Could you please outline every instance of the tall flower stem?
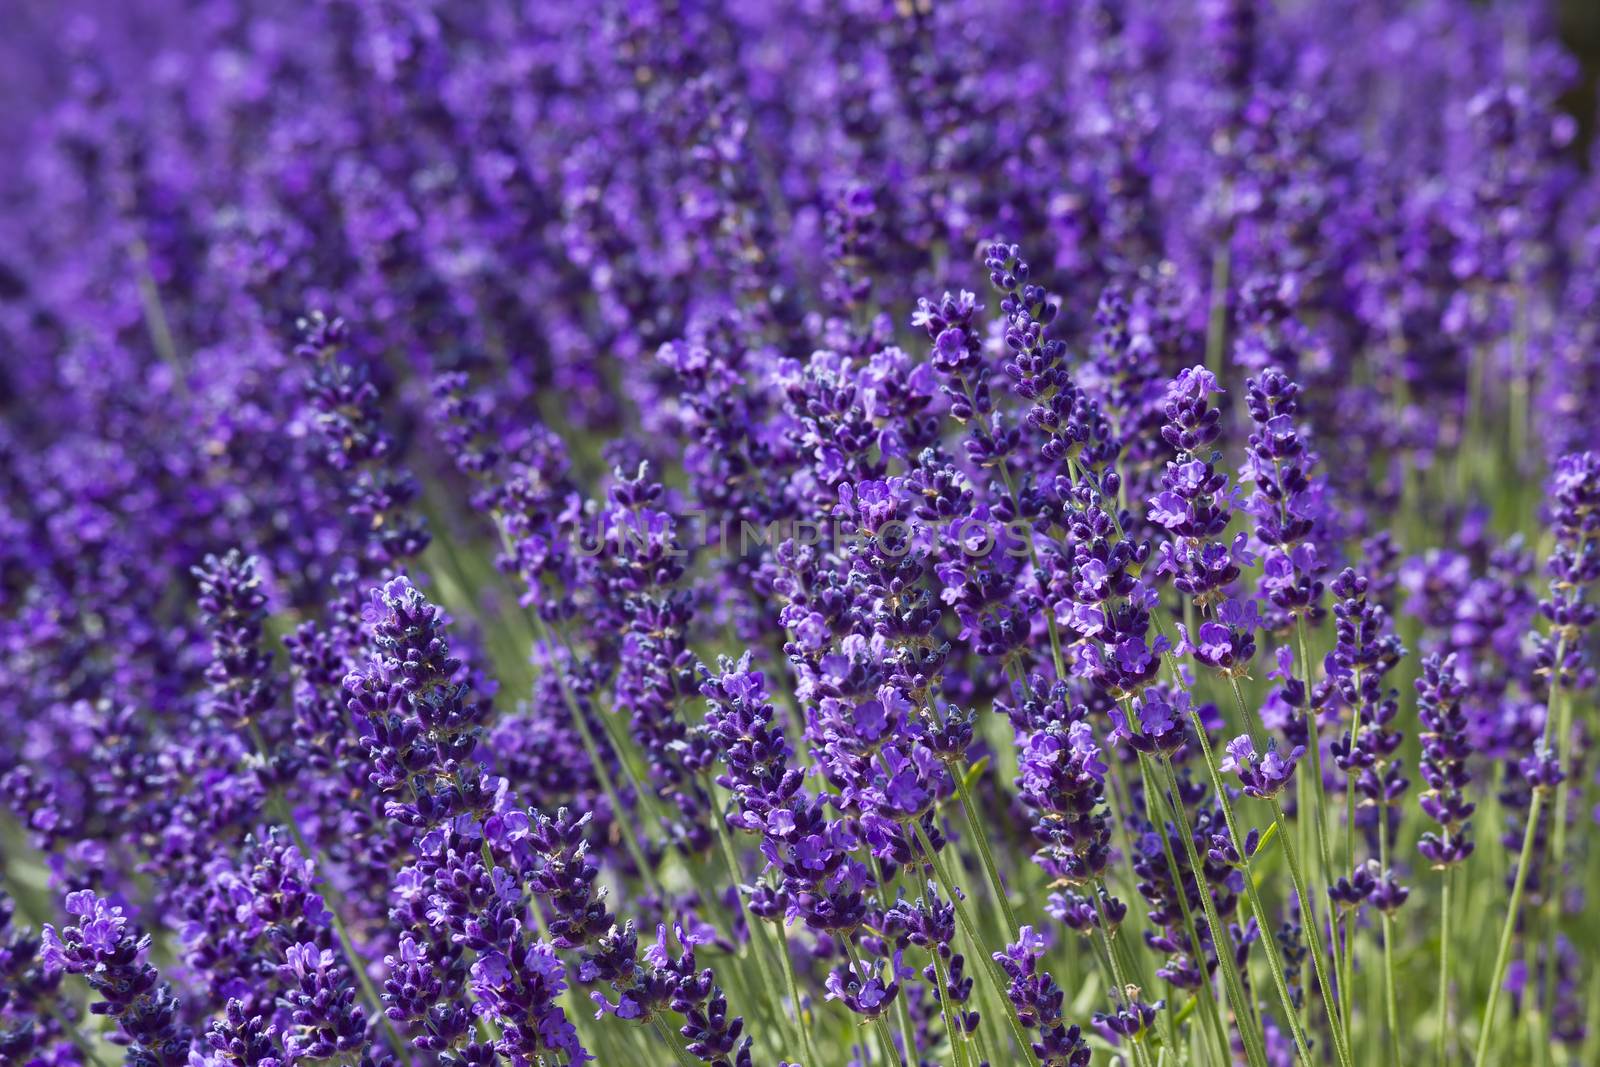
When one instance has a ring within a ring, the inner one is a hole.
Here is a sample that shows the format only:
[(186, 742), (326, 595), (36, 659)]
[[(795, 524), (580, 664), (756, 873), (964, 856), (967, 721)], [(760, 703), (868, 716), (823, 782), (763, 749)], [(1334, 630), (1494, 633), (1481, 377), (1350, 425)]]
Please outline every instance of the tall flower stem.
[[(1198, 885), (1203, 908), (1212, 937), (1213, 946), (1235, 1014), (1235, 1022), (1245, 1047), (1247, 1060), (1258, 1067), (1267, 1062), (1263, 1036), (1252, 1004), (1245, 990), (1233, 952), (1231, 935), (1217, 910), (1201, 858), (1194, 843), (1192, 826), (1181, 801), (1176, 774), (1168, 757), (1163, 756), (1160, 763), (1165, 772), (1165, 780), (1162, 787), (1185, 847), (1187, 856)], [(1155, 775), (1147, 772), (1147, 789), (1154, 785)]]
[[(942, 889), (952, 902), (958, 921), (977, 955), (982, 956), (980, 964), (1002, 1006), (1008, 1004), (1007, 984), (979, 934), (939, 853), (933, 846), (919, 820), (912, 819), (910, 823), (935, 872)], [(1003, 1010), (1004, 1015), (1023, 1055), (1028, 1057), (1031, 1044), (1014, 1010)]]
[(778, 948), (795, 1013), (796, 1023), (800, 1033), (805, 1054), (810, 1062), (821, 1062), (817, 1055), (812, 1041), (810, 1013), (804, 1007), (792, 957), (790, 953), (786, 928), (780, 916), (777, 931)]
[[(1351, 912), (1344, 922), (1342, 970), (1338, 972), (1340, 997), (1344, 1019), (1350, 1020), (1354, 1001), (1353, 964), (1355, 931), (1354, 927), (1355, 913)], [(1354, 881), (1357, 866), (1355, 809), (1356, 775), (1353, 768), (1345, 774), (1345, 847), (1349, 875)], [(1359, 695), (1362, 691), (1362, 669), (1357, 665), (1353, 670), (1353, 691), (1358, 695), (1351, 709), (1351, 731), (1350, 750), (1352, 754), (1359, 751), (1362, 728), (1362, 709)]]
[[(1297, 787), (1301, 793), (1309, 795), (1310, 804), (1304, 806), (1304, 816), (1312, 827), (1319, 867), (1317, 880), (1309, 884), (1313, 891), (1311, 896), (1301, 895), (1301, 904), (1310, 924), (1315, 924), (1316, 901), (1322, 899), (1319, 894), (1331, 884), (1332, 863), (1326, 824), (1326, 799), (1321, 760), (1318, 713), (1312, 702), (1312, 672), (1304, 617), (1296, 617), (1296, 635), (1306, 703), (1307, 740), (1310, 788), (1303, 788), (1307, 775), (1297, 776)], [(1336, 930), (1332, 930), (1331, 948), (1334, 972), (1339, 972), (1343, 943)], [(1330, 908), (1330, 922), (1336, 921)], [(1344, 1024), (1348, 1033), (1348, 1020)]]
[(1538, 824), (1543, 805), (1543, 792), (1535, 789), (1528, 810), (1528, 821), (1517, 865), (1506, 917), (1501, 933), (1495, 961), (1490, 973), (1489, 993), (1481, 1023), (1474, 1063), (1476, 1067), (1485, 1067), (1501, 985), (1509, 961), (1519, 908), (1533, 856)]
[[(1544, 789), (1535, 788), (1530, 802), (1523, 842), (1519, 853), (1512, 890), (1495, 960), (1490, 976), (1491, 982), (1480, 1030), (1475, 1059), (1475, 1067), (1483, 1067), (1487, 1053), (1502, 981), (1508, 964), (1522, 896), (1536, 849), (1538, 827), (1544, 800)], [(1548, 740), (1553, 716), (1549, 713), (1561, 700), (1561, 680), (1567, 645), (1567, 637), (1565, 632), (1558, 638), (1553, 662), (1554, 666), (1546, 708), (1545, 736)], [(1556, 788), (1559, 793), (1564, 792), (1561, 782)], [(1570, 721), (1566, 733), (1570, 734)]]
[[(602, 759), (581, 708), (558, 669), (553, 675), (583, 747), (614, 813), (613, 824), (617, 826), (626, 848), (648, 890), (659, 898), (666, 899), (657, 880), (653, 866), (649, 863), (636, 837), (609, 771)], [(541, 614), (535, 611), (532, 615), (533, 624), (541, 642), (548, 647), (555, 647), (552, 634)]]
[[(1546, 744), (1556, 748), (1560, 768), (1570, 767), (1573, 727), (1573, 700), (1570, 694), (1563, 696), (1553, 682), (1546, 719)], [(1559, 877), (1567, 854), (1569, 805), (1573, 789), (1564, 782), (1557, 786), (1554, 802), (1551, 854), (1552, 877)], [(1563, 894), (1557, 891), (1546, 894), (1545, 902), (1547, 935), (1545, 959), (1547, 968), (1555, 958)], [(1555, 663), (1558, 672), (1565, 657), (1566, 638), (1559, 639)], [(1546, 982), (1546, 997), (1553, 997), (1555, 982)], [(1588, 540), (1586, 535), (1579, 543), (1580, 554)], [(1554, 737), (1550, 737), (1552, 720), (1555, 724)], [(1581, 791), (1583, 785), (1575, 783), (1575, 787)]]
[[(1245, 839), (1238, 830), (1222, 779), (1202, 724), (1196, 714), (1194, 724), (1231, 839), (1239, 853), (1246, 896), (1256, 914), (1258, 923), (1264, 931), (1273, 927), (1255, 885), (1250, 857), (1247, 853)], [(1287, 984), (1284, 968), (1275, 940), (1267, 935), (1261, 940), (1286, 1019), (1303, 1062), (1311, 1064), (1309, 1047)], [(1176, 789), (1176, 777), (1168, 758), (1165, 765)], [(1287, 836), (1287, 823), (1282, 823), (1279, 836)], [(1346, 1057), (1341, 1056), (1341, 1062), (1350, 1067)], [(1233, 682), (1237, 694), (1237, 680)]]
[(1205, 366), (1214, 374), (1221, 378), (1224, 367), (1224, 353), (1227, 339), (1228, 291), (1231, 283), (1233, 226), (1232, 181), (1224, 180), (1221, 191), (1222, 209), (1227, 219), (1222, 238), (1213, 255), (1211, 267), (1211, 284), (1207, 320), (1205, 356)]
[(1438, 1067), (1445, 1067), (1450, 1017), (1449, 1012), (1450, 945), (1453, 869), (1447, 868), (1442, 876), (1438, 992), (1438, 1028), (1435, 1040), (1435, 1059)]
[(652, 1017), (652, 1024), (661, 1038), (672, 1051), (675, 1060), (680, 1067), (695, 1067), (670, 1029), (659, 1016)]
[(981, 832), (976, 812), (962, 772), (959, 766), (951, 769), (956, 791), (970, 832), (1007, 925), (1006, 932), (1008, 939), (1015, 939), (1020, 926), (999, 874), (996, 863), (985, 834)]
[[(773, 951), (763, 924), (750, 913), (742, 887), (743, 883), (734, 846), (725, 823), (718, 813), (714, 813), (712, 818), (722, 853), (727, 865), (733, 888), (752, 943), (759, 941), (760, 958), (757, 968), (761, 994), (772, 1015), (781, 1016), (782, 1012), (778, 1010), (781, 999), (771, 985), (768, 967)], [(794, 1004), (793, 1036), (798, 1038), (808, 1057), (815, 1059), (809, 1033), (803, 1020), (798, 995)], [(710, 793), (710, 782), (706, 785)]]
[[(1283, 828), (1278, 835), (1290, 871), (1293, 884), (1308, 920), (1303, 924), (1325, 1008), (1328, 1015), (1336, 1051), (1343, 1063), (1350, 1065), (1349, 1032), (1341, 1027), (1332, 996), (1333, 989), (1325, 965), (1320, 943), (1321, 937), (1319, 924), (1310, 917), (1312, 913), (1305, 910), (1309, 891), (1297, 856), (1287, 831), (1287, 821), (1279, 801), (1273, 797), (1272, 804), (1274, 816)], [(1338, 937), (1337, 929), (1332, 929), (1332, 936)]]
[[(1381, 911), (1381, 927), (1383, 943), (1385, 1010), (1389, 1041), (1390, 1061), (1396, 1067), (1400, 1066), (1399, 1023), (1396, 994), (1392, 943), (1394, 931), (1392, 917), (1388, 911)], [(1378, 813), (1378, 823), (1380, 866), (1385, 873), (1389, 870), (1387, 831), (1387, 804), (1381, 804)]]
[[(1111, 822), (1114, 847), (1120, 852), (1130, 892), (1136, 894), (1139, 880), (1133, 869), (1133, 847), (1128, 835), (1125, 818), (1113, 817)], [(1124, 781), (1120, 759), (1110, 759), (1108, 763), (1107, 781), (1111, 792), (1112, 812), (1131, 812), (1131, 795)], [(1144, 986), (1149, 985), (1147, 977), (1148, 958), (1142, 954), (1136, 956), (1127, 949), (1127, 939), (1119, 938), (1116, 943), (1122, 948), (1125, 968), (1133, 980)], [(1157, 1024), (1162, 1028), (1164, 1044), (1175, 1045), (1176, 1038), (1170, 1013), (1161, 1013)], [(1110, 884), (1108, 878), (1103, 883), (1110, 893)]]
[[(1130, 1003), (1132, 999), (1128, 992), (1130, 983), (1117, 958), (1110, 936), (1108, 919), (1098, 891), (1106, 888), (1103, 878), (1096, 887), (1091, 887), (1091, 896), (1095, 902), (1097, 922), (1096, 929), (1103, 946), (1109, 971), (1108, 977), (1114, 985), (1113, 1002), (1119, 997), (1126, 1003)], [(1147, 1065), (1150, 1061), (1150, 1053), (1144, 1042), (1137, 1036), (1129, 1039), (1136, 1063)]]
[[(1155, 791), (1151, 787), (1152, 775), (1145, 766), (1145, 757), (1140, 754), (1140, 765), (1145, 784), (1143, 795), (1147, 820), (1157, 831), (1166, 864), (1172, 876), (1189, 949), (1195, 964), (1203, 973), (1205, 956), (1198, 929), (1183, 886), (1181, 871), (1167, 831), (1169, 824), (1156, 808)], [(1204, 996), (1196, 995), (1200, 1010), (1216, 1042), (1221, 1064), (1228, 1065), (1233, 1062), (1232, 1051), (1215, 997), (1214, 989), (1208, 977)]]
[(92, 1067), (111, 1067), (100, 1054), (97, 1042), (94, 1038), (84, 1035), (73, 1020), (69, 1019), (65, 1011), (56, 1003), (47, 998), (40, 1005), (47, 1014), (57, 1022), (62, 1032)]
[[(1308, 935), (1316, 960), (1325, 1008), (1328, 1014), (1330, 1030), (1334, 1035), (1336, 1052), (1343, 1045), (1345, 1059), (1349, 1056), (1348, 1014), (1337, 1014), (1326, 983), (1322, 981), (1320, 935), (1316, 909), (1308, 883), (1296, 876), (1295, 886), (1306, 927), (1313, 932)], [(1292, 831), (1278, 801), (1273, 798), (1274, 812), (1281, 837), (1288, 837)], [(1247, 706), (1237, 679), (1230, 675), (1229, 679), (1236, 700), (1243, 712)], [(1222, 803), (1230, 830), (1242, 850), (1242, 841), (1234, 830), (1230, 806), (1224, 796)], [(1288, 1001), (1284, 1002), (1285, 1011), (1292, 1020), (1297, 1018)], [(1264, 929), (1270, 929), (1266, 914), (1261, 914), (1258, 918)], [(1265, 937), (1270, 955), (1276, 951), (1276, 943)], [(1253, 880), (1247, 874), (1246, 883), (1251, 893), (1255, 893)], [(1310, 688), (1307, 680), (1308, 720), (1310, 716), (1309, 700)], [(1285, 842), (1286, 857), (1292, 853), (1292, 847)], [(1320, 774), (1314, 767), (1312, 772), (1318, 775), (1317, 788), (1320, 789)], [(1202, 743), (1209, 752), (1209, 742), (1203, 739)], [(1314, 733), (1308, 739), (1314, 744), (1316, 740)], [(1291, 864), (1291, 871), (1297, 865)]]

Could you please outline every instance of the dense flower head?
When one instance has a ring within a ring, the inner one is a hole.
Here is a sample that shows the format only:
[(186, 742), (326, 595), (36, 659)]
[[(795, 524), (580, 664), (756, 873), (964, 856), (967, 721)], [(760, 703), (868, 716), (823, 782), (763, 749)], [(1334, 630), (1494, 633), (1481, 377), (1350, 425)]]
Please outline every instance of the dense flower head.
[(1467, 688), (1458, 677), (1456, 657), (1442, 658), (1436, 654), (1424, 661), (1422, 675), (1416, 683), (1423, 755), (1419, 767), (1430, 789), (1419, 798), (1423, 812), (1440, 825), (1441, 833), (1424, 832), (1417, 848), (1434, 866), (1447, 867), (1464, 861), (1473, 852), (1469, 821), (1477, 806), (1465, 794), (1471, 775), (1467, 765), (1471, 750), (1466, 733), (1466, 721), (1460, 704)]
[(1025, 1029), (1034, 1035), (1032, 1051), (1046, 1067), (1085, 1067), (1090, 1061), (1090, 1052), (1078, 1026), (1065, 1026), (1062, 1022), (1063, 992), (1050, 975), (1038, 969), (1038, 959), (1045, 953), (1044, 937), (1032, 927), (1024, 926), (1019, 932), (1019, 940), (1007, 946), (1005, 951), (995, 953), (995, 959), (1009, 980), (1007, 994)]
[(386, 793), (406, 796), (406, 800), (391, 800), (385, 807), (390, 816), (412, 825), (437, 824), (461, 814), (484, 810), (488, 804), (483, 773), (473, 758), (479, 739), (485, 708), (461, 679), (462, 663), (451, 656), (443, 613), (402, 575), (373, 590), (364, 613), (376, 657), (344, 679), (349, 709), (366, 731), (363, 735), (373, 766), (371, 781)]
[(48, 924), (43, 931), (45, 963), (85, 978), (100, 999), (91, 1006), (94, 1013), (111, 1016), (129, 1047), (129, 1062), (140, 1067), (177, 1067), (188, 1062), (192, 1034), (180, 1018), (180, 1006), (171, 988), (147, 961), (151, 941), (127, 916), (124, 909), (86, 889), (68, 895), (65, 911), (74, 921), (58, 930)]
[(1057, 879), (1076, 885), (1099, 877), (1109, 861), (1110, 825), (1102, 809), (1106, 769), (1088, 723), (1080, 720), (1042, 730), (1026, 739), (1019, 752), (1018, 789), (1022, 800), (1036, 815), (1032, 831), (1039, 846), (1036, 858), (1045, 871)]
[(256, 722), (274, 700), (270, 676), (271, 656), (262, 646), (266, 599), (255, 559), (242, 556), (236, 549), (221, 557), (208, 554), (203, 565), (193, 571), (200, 587), (199, 607), (212, 632), (213, 660), (206, 673), (213, 687), (212, 711), (227, 725), (237, 728)]

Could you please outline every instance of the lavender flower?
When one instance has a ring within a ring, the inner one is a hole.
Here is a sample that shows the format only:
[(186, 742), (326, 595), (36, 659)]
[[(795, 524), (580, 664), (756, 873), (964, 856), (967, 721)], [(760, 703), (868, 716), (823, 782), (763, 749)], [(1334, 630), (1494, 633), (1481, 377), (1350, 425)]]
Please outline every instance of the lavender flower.
[(1304, 752), (1304, 746), (1297, 746), (1286, 756), (1279, 754), (1275, 741), (1269, 741), (1266, 753), (1258, 756), (1253, 743), (1248, 735), (1240, 735), (1227, 745), (1227, 754), (1218, 766), (1221, 770), (1238, 774), (1246, 793), (1260, 799), (1271, 799), (1284, 789), (1292, 779), (1297, 764)]
[(46, 964), (83, 977), (101, 998), (90, 1006), (94, 1013), (112, 1017), (129, 1048), (129, 1062), (142, 1067), (178, 1067), (188, 1063), (192, 1034), (180, 1019), (180, 1006), (170, 987), (146, 961), (151, 942), (126, 916), (123, 909), (88, 891), (69, 893), (65, 909), (76, 921), (59, 929), (47, 924), (43, 932), (43, 958)]
[(1045, 951), (1044, 938), (1031, 927), (1025, 925), (1019, 933), (1019, 940), (994, 956), (1009, 979), (1007, 994), (1025, 1029), (1038, 1035), (1031, 1049), (1045, 1067), (1086, 1067), (1090, 1060), (1090, 1050), (1082, 1038), (1079, 1027), (1062, 1025), (1061, 1014), (1064, 994), (1048, 973), (1039, 970), (1036, 962)]

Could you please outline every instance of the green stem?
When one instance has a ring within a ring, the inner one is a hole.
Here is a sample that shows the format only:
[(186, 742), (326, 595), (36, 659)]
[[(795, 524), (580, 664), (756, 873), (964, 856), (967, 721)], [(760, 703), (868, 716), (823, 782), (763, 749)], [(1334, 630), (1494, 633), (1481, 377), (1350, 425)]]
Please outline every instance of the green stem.
[[(759, 952), (762, 957), (757, 968), (762, 997), (772, 1016), (782, 1017), (780, 1009), (781, 999), (772, 988), (768, 965), (773, 951), (763, 922), (758, 922), (748, 909), (736, 853), (725, 823), (718, 813), (713, 813), (712, 819), (744, 921), (749, 932), (751, 945), (760, 940)], [(798, 998), (796, 998), (793, 1027), (798, 1033), (789, 1036), (799, 1038), (808, 1055), (812, 1055), (810, 1038), (801, 1019)]]
[(800, 1034), (803, 1048), (808, 1063), (820, 1063), (812, 1042), (810, 1014), (804, 1006), (792, 958), (789, 950), (786, 925), (781, 917), (777, 921), (777, 930), (778, 948), (795, 1014), (796, 1023)]
[[(1276, 941), (1271, 935), (1273, 925), (1256, 889), (1251, 860), (1246, 847), (1246, 839), (1240, 833), (1218, 769), (1212, 771), (1212, 782), (1231, 837), (1239, 853), (1245, 891), (1263, 934), (1262, 944), (1286, 1020), (1303, 1063), (1311, 1065), (1309, 1046), (1288, 986), (1284, 968)], [(1214, 766), (1214, 757), (1202, 725), (1196, 716), (1195, 726), (1209, 769)], [(1246, 707), (1237, 680), (1230, 674), (1229, 679), (1242, 712)], [(1279, 815), (1279, 836), (1287, 836), (1289, 832), (1288, 822)], [(1341, 1056), (1341, 1062), (1349, 1063)]]
[[(1090, 886), (1090, 894), (1094, 901), (1098, 920), (1096, 928), (1103, 946), (1110, 978), (1115, 989), (1111, 990), (1113, 1005), (1120, 996), (1124, 1003), (1130, 1003), (1132, 998), (1128, 991), (1130, 984), (1118, 960), (1111, 941), (1108, 921), (1097, 887)], [(1149, 1052), (1140, 1034), (1129, 1039), (1135, 1061), (1141, 1064), (1149, 1064)], [(1103, 889), (1105, 884), (1102, 878), (1098, 888)]]
[[(1561, 769), (1570, 768), (1573, 727), (1573, 701), (1570, 695), (1563, 695), (1553, 684), (1546, 719), (1546, 744), (1550, 744), (1552, 720), (1556, 723), (1553, 739)], [(1552, 879), (1560, 879), (1567, 855), (1569, 805), (1574, 786), (1581, 791), (1583, 784), (1563, 782), (1556, 787), (1554, 807), (1550, 862)], [(1556, 946), (1560, 923), (1563, 894), (1556, 890), (1548, 893), (1545, 906), (1547, 932), (1545, 959), (1548, 968), (1556, 958)], [(1564, 659), (1567, 642), (1564, 634), (1558, 641), (1555, 670), (1559, 672)], [(1545, 996), (1553, 999), (1556, 982), (1545, 982)], [(1580, 543), (1578, 551), (1582, 556), (1587, 542), (1587, 536)]]
[[(1312, 674), (1304, 617), (1296, 617), (1297, 640), (1307, 705), (1308, 758), (1311, 789), (1301, 791), (1309, 794), (1311, 802), (1304, 812), (1313, 829), (1320, 869), (1320, 880), (1311, 885), (1313, 896), (1301, 895), (1301, 906), (1307, 925), (1316, 925), (1316, 901), (1323, 899), (1319, 894), (1331, 886), (1333, 869), (1326, 827), (1326, 799), (1320, 752), (1318, 712), (1312, 701)], [(1336, 925), (1337, 919), (1330, 907), (1331, 959), (1335, 973), (1339, 973), (1343, 948)], [(1297, 778), (1297, 788), (1305, 782), (1307, 776), (1303, 774)], [(1341, 1023), (1348, 1035), (1348, 1018), (1341, 1017)]]
[(1014, 939), (1021, 928), (1010, 903), (985, 834), (981, 832), (974, 807), (962, 773), (954, 773), (956, 791), (966, 818), (967, 823), (993, 890), (1007, 924), (1007, 939)]
[[(1393, 936), (1393, 919), (1388, 910), (1380, 913), (1383, 944), (1385, 1009), (1389, 1040), (1390, 1062), (1396, 1067), (1400, 1067), (1400, 1055), (1398, 1017), (1392, 944)], [(1380, 865), (1382, 871), (1386, 876), (1389, 869), (1387, 834), (1387, 803), (1379, 806), (1378, 822)]]
[(135, 278), (141, 305), (141, 309), (152, 344), (158, 355), (172, 370), (174, 377), (174, 387), (182, 396), (187, 394), (187, 381), (182, 359), (167, 317), (157, 284), (151, 269), (148, 249), (142, 238), (135, 237), (128, 248), (135, 265)]
[[(1504, 972), (1507, 967), (1522, 895), (1534, 856), (1539, 818), (1543, 809), (1544, 790), (1535, 788), (1530, 804), (1527, 825), (1518, 859), (1511, 897), (1501, 935), (1475, 1058), (1476, 1067), (1483, 1067)], [(1562, 667), (1567, 646), (1567, 635), (1563, 631), (1558, 639), (1553, 662), (1555, 666), (1546, 703), (1544, 741), (1548, 745), (1555, 716), (1550, 713), (1559, 706), (1571, 703), (1561, 701)], [(1563, 748), (1567, 747), (1570, 734), (1570, 716), (1566, 716), (1561, 733), (1556, 739)], [(1559, 812), (1561, 795), (1565, 793), (1562, 782), (1556, 786), (1558, 795), (1557, 806)], [(1560, 766), (1566, 767), (1564, 758)]]
[(1219, 378), (1223, 377), (1227, 324), (1227, 308), (1231, 271), (1232, 213), (1231, 182), (1224, 182), (1222, 188), (1223, 209), (1227, 219), (1224, 237), (1212, 260), (1211, 283), (1207, 321), (1205, 360), (1207, 369)]
[[(1215, 955), (1223, 972), (1225, 985), (1234, 1008), (1235, 1022), (1250, 1063), (1258, 1067), (1267, 1064), (1263, 1039), (1253, 1006), (1246, 992), (1234, 957), (1232, 938), (1216, 907), (1202, 861), (1193, 840), (1193, 831), (1186, 811), (1179, 798), (1178, 781), (1169, 757), (1162, 753), (1161, 764), (1166, 773), (1165, 793), (1179, 830), (1191, 868), (1199, 887), (1202, 904), (1211, 934)], [(1196, 725), (1204, 744), (1204, 726), (1197, 721)], [(1147, 789), (1150, 784), (1147, 774)], [(1218, 787), (1219, 797), (1223, 795)]]
[(1447, 1041), (1449, 1030), (1449, 997), (1448, 990), (1450, 971), (1449, 947), (1450, 942), (1453, 869), (1448, 868), (1443, 872), (1442, 902), (1441, 906), (1438, 993), (1438, 1028), (1435, 1040), (1435, 1058), (1437, 1067), (1446, 1067)]
[(1303, 922), (1325, 1010), (1328, 1015), (1336, 1052), (1343, 1063), (1350, 1065), (1349, 1033), (1341, 1027), (1332, 998), (1332, 990), (1323, 959), (1320, 929), (1307, 905), (1309, 891), (1296, 853), (1291, 843), (1284, 814), (1280, 802), (1274, 797), (1271, 802), (1274, 815), (1282, 828), (1278, 835), (1291, 875), (1293, 886), (1302, 903)]
[(680, 1067), (695, 1067), (671, 1031), (659, 1016), (654, 1016), (651, 1021), (658, 1034), (671, 1050), (676, 1061)]
[[(1145, 765), (1145, 757), (1140, 755), (1141, 774), (1145, 780), (1144, 797), (1147, 819), (1157, 831), (1162, 845), (1164, 857), (1174, 884), (1178, 888), (1177, 897), (1193, 962), (1203, 973), (1204, 969), (1205, 951), (1198, 934), (1198, 929), (1183, 886), (1182, 869), (1177, 861), (1167, 829), (1169, 825), (1156, 809), (1152, 777)], [(1220, 1058), (1218, 1062), (1226, 1067), (1233, 1063), (1233, 1054), (1216, 1000), (1214, 987), (1207, 978), (1205, 996), (1197, 996), (1202, 1013), (1217, 1043)]]
[[(667, 899), (656, 878), (654, 869), (647, 859), (635, 835), (610, 773), (601, 757), (585, 718), (561, 671), (558, 669), (552, 672), (581, 742), (614, 813), (613, 824), (618, 828), (626, 849), (639, 871), (642, 879), (649, 891), (660, 899)], [(540, 640), (548, 647), (555, 647), (551, 633), (541, 614), (536, 611), (531, 616)]]
[[(1344, 921), (1343, 970), (1340, 974), (1339, 991), (1344, 1020), (1351, 1020), (1354, 996), (1353, 981), (1354, 933), (1352, 912)], [(1356, 772), (1353, 766), (1345, 775), (1345, 795), (1346, 835), (1345, 839), (1349, 876), (1354, 882), (1357, 867), (1355, 817)], [(1352, 715), (1350, 749), (1352, 754), (1360, 751), (1360, 739), (1362, 727), (1362, 711), (1360, 694), (1362, 690), (1362, 669), (1358, 666), (1353, 669), (1353, 689), (1358, 695), (1351, 708)]]
[(784, 975), (789, 983), (789, 997), (795, 1004), (795, 1021), (800, 1027), (800, 1042), (805, 1048), (806, 1059), (812, 1062), (820, 1062), (816, 1056), (816, 1049), (811, 1043), (811, 1013), (805, 1009), (805, 1003), (800, 996), (800, 980), (795, 974), (795, 960), (789, 954), (789, 930), (780, 917), (778, 923), (778, 952), (784, 964)]
[[(972, 946), (974, 954), (980, 957), (980, 967), (987, 977), (1000, 1004), (1008, 1005), (1007, 984), (992, 956), (987, 950), (968, 913), (954, 881), (950, 878), (942, 859), (923, 829), (919, 820), (913, 819), (910, 823), (934, 870), (944, 892), (950, 898), (959, 923)], [(1004, 1010), (1004, 1015), (1021, 1052), (1031, 1063), (1031, 1045), (1014, 1010)]]
[(1535, 790), (1531, 799), (1523, 843), (1520, 851), (1512, 890), (1494, 964), (1491, 971), (1488, 996), (1481, 1024), (1474, 1063), (1476, 1067), (1485, 1067), (1501, 985), (1509, 959), (1521, 900), (1535, 849), (1536, 834), (1544, 797), (1542, 790)]
[[(1281, 980), (1282, 963), (1277, 958), (1276, 941), (1266, 934), (1272, 927), (1267, 915), (1261, 907), (1247, 857), (1243, 856), (1243, 840), (1235, 827), (1231, 807), (1219, 779), (1214, 782), (1230, 832), (1241, 851), (1245, 869), (1245, 885), (1264, 933), (1263, 940), (1269, 962), (1275, 969), (1275, 977)], [(1330, 1030), (1334, 1035), (1335, 1050), (1347, 1066), (1350, 1060), (1348, 1032), (1343, 1029), (1324, 984), (1323, 988), (1324, 1006), (1328, 1014)], [(1310, 1064), (1308, 1044), (1300, 1027), (1299, 1018), (1285, 984), (1280, 989), (1281, 1002), (1304, 1058)], [(1317, 925), (1316, 913), (1307, 886), (1297, 873), (1294, 887), (1299, 897), (1305, 926), (1314, 931)], [(1292, 831), (1279, 802), (1275, 796), (1272, 803), (1280, 837), (1288, 838)], [(1236, 676), (1228, 675), (1237, 702), (1243, 712), (1247, 706)], [(1209, 741), (1202, 736), (1202, 746), (1210, 760)], [(1285, 856), (1293, 855), (1293, 848), (1285, 841)], [(1318, 953), (1319, 978), (1321, 961), (1320, 946), (1312, 950)], [(1298, 865), (1291, 860), (1291, 871), (1298, 871)], [(1316, 931), (1317, 937), (1311, 942), (1314, 946), (1320, 938), (1320, 931)], [(1196, 730), (1202, 729), (1197, 721)]]
[(84, 1035), (60, 1007), (51, 998), (45, 998), (40, 1004), (43, 1010), (56, 1021), (71, 1043), (80, 1051), (93, 1067), (110, 1067), (99, 1054), (96, 1042)]

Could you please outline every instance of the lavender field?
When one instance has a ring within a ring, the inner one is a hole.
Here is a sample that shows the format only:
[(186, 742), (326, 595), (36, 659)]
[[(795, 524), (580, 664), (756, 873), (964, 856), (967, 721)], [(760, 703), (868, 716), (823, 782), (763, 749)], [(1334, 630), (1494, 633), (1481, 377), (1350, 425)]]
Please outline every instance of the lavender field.
[(8, 1067), (1444, 1067), (1592, 1067), (1600, 1063), (1600, 595), (1600, 156), (1590, 152), (1595, 89), (1553, 4), (1504, 0), (592, 0), (10, 0), (0, 10), (0, 1063)]

